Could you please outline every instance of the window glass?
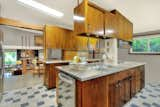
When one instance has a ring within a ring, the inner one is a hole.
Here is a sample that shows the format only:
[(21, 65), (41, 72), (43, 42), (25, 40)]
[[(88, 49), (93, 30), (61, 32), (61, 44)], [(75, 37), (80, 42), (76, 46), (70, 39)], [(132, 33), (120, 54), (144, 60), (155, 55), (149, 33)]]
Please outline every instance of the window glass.
[(17, 56), (17, 52), (12, 51), (14, 52), (11, 51), (9, 52), (4, 52), (5, 60), (5, 65), (16, 65)]
[(148, 50), (148, 39), (135, 39), (134, 41), (133, 39), (132, 48), (133, 52), (147, 52)]
[(153, 38), (150, 37), (148, 38), (137, 38), (133, 40), (132, 47), (132, 52), (141, 52), (146, 53), (144, 52), (149, 53), (155, 53), (160, 52), (160, 37), (151, 37)]
[(151, 40), (149, 42), (150, 46), (150, 52), (160, 52), (160, 37), (156, 38), (149, 39)]

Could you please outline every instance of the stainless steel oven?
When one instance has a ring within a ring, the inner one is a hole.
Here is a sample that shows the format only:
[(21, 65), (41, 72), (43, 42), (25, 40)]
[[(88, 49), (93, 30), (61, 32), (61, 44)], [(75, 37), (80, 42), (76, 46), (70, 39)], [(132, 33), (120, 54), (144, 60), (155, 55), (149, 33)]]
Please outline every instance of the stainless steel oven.
[(59, 87), (58, 91), (59, 89), (58, 94), (58, 107), (77, 107), (75, 106), (76, 104), (76, 96), (75, 91), (76, 93), (75, 86), (76, 88), (75, 83), (75, 79), (63, 73), (59, 73), (59, 81), (58, 86), (59, 84), (58, 89)]

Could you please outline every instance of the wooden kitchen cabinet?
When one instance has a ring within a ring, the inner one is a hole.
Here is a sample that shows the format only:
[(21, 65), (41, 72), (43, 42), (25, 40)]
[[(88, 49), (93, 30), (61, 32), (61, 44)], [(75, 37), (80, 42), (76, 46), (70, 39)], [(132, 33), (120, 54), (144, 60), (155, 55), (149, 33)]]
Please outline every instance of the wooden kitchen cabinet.
[[(109, 77), (109, 98), (108, 97), (109, 101), (109, 106), (107, 107), (122, 107), (125, 103), (131, 99), (131, 76), (127, 73), (130, 71), (124, 72), (126, 71), (119, 73), (118, 74), (114, 74), (113, 76)], [(113, 77), (115, 77), (113, 78), (115, 79), (110, 81), (110, 79)]]
[(110, 12), (107, 12), (106, 10), (105, 15), (105, 36), (112, 37), (116, 37), (118, 34), (118, 30), (117, 32), (118, 28), (117, 30), (118, 26), (117, 28), (118, 24), (117, 25), (118, 21), (116, 15)]
[(142, 80), (144, 80), (144, 66), (140, 66), (138, 67), (137, 67), (123, 71), (113, 74), (98, 78), (82, 82), (77, 80), (76, 83), (76, 105), (77, 103), (76, 107), (123, 107), (123, 105), (127, 103), (137, 92), (143, 88), (144, 88), (144, 84)]
[(77, 50), (87, 50), (87, 45), (88, 37), (78, 36), (77, 35), (76, 40), (77, 44), (76, 42), (77, 47)]
[(116, 23), (117, 27), (117, 34), (116, 38), (127, 41), (131, 41), (133, 36), (133, 26), (132, 22), (131, 22), (119, 12), (117, 10), (113, 10), (113, 11), (110, 12), (114, 14), (115, 14), (117, 22), (116, 21), (117, 25)]
[(44, 85), (49, 89), (56, 88), (56, 85), (57, 81), (56, 83), (57, 77), (57, 69), (54, 67), (58, 66), (67, 65), (70, 63), (68, 62), (60, 63), (56, 62), (58, 63), (46, 64), (45, 65), (44, 81)]
[(49, 48), (55, 48), (64, 49), (65, 47), (66, 39), (66, 35), (69, 34), (69, 30), (64, 29), (59, 27), (47, 25), (45, 27), (45, 39), (46, 47)]
[(74, 12), (74, 16), (77, 16), (85, 18), (83, 19), (85, 20), (80, 20), (74, 19), (74, 30), (77, 34), (84, 35), (104, 35), (104, 13), (103, 9), (100, 8), (94, 4), (88, 1), (89, 0), (84, 0), (83, 2), (76, 7), (75, 6)]
[(76, 107), (108, 107), (108, 84), (107, 77), (102, 77), (100, 78), (99, 78), (83, 82), (79, 81), (76, 81)]
[[(114, 74), (109, 77), (109, 106), (107, 107), (121, 107), (125, 104), (138, 92), (143, 88), (144, 88), (144, 66), (139, 66), (141, 67), (135, 67), (137, 68), (130, 69), (126, 71), (121, 72), (117, 74)], [(110, 79), (113, 78), (112, 80)]]
[(44, 38), (45, 42), (45, 49), (50, 48), (60, 49), (71, 50), (87, 50), (87, 43), (88, 37), (82, 36), (78, 36), (74, 31), (58, 27), (54, 26), (46, 25), (45, 28), (45, 38), (44, 36), (45, 40)]

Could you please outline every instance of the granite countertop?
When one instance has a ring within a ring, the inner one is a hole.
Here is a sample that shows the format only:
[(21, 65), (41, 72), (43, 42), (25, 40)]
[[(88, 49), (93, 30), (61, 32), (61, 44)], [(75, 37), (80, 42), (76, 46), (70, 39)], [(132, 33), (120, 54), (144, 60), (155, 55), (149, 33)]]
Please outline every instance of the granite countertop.
[(70, 63), (72, 61), (68, 60), (42, 60), (42, 62), (46, 63), (44, 64), (49, 64), (62, 63)]
[(85, 81), (93, 79), (104, 76), (112, 74), (126, 70), (132, 68), (137, 67), (143, 65), (145, 65), (145, 63), (135, 62), (123, 62), (121, 63), (116, 66), (111, 66), (101, 63), (95, 63), (85, 64), (69, 65), (65, 66), (61, 66), (55, 67), (61, 72), (65, 73), (76, 79), (81, 81)]
[[(46, 64), (50, 64), (59, 63), (65, 63), (76, 64), (80, 64), (78, 63), (72, 63), (72, 61), (70, 60), (40, 60)], [(87, 59), (87, 61), (100, 61), (102, 59)]]

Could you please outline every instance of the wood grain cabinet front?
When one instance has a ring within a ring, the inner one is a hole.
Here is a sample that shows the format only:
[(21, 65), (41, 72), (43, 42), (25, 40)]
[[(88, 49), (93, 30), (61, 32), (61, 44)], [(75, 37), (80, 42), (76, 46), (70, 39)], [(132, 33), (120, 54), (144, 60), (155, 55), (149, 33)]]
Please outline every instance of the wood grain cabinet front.
[(58, 76), (56, 66), (68, 65), (69, 63), (70, 62), (65, 62), (63, 63), (57, 63), (49, 64), (45, 64), (45, 68), (44, 79), (44, 85), (49, 89), (56, 88), (56, 85), (57, 81), (56, 83), (57, 79), (57, 74)]
[(83, 2), (76, 7), (75, 6), (74, 12), (74, 16), (79, 17), (80, 17), (83, 19), (81, 20), (77, 18), (74, 19), (74, 31), (78, 33), (76, 34), (85, 35), (104, 35), (104, 11), (99, 8), (94, 4), (88, 1), (89, 0), (84, 0)]
[(115, 14), (117, 23), (116, 26), (117, 24), (117, 28), (116, 31), (117, 29), (117, 34), (116, 38), (126, 41), (132, 41), (133, 35), (133, 25), (131, 21), (130, 21), (118, 11), (117, 10), (114, 10), (110, 12), (114, 14)]
[(111, 13), (112, 12), (107, 12), (106, 10), (105, 15), (105, 36), (112, 37), (117, 37), (118, 33), (117, 29), (118, 31), (117, 27), (118, 28), (117, 26), (119, 25), (116, 23), (118, 23), (116, 15)]
[[(123, 105), (127, 103), (137, 92), (143, 88), (144, 88), (144, 84), (139, 77), (144, 78), (144, 66), (140, 66), (138, 67), (137, 67), (123, 71), (113, 74), (98, 78), (82, 82), (77, 80), (76, 83), (76, 102), (77, 106), (75, 107), (123, 107)], [(141, 76), (139, 75), (140, 73), (141, 75)]]
[(118, 80), (113, 83), (112, 82), (109, 86), (109, 106), (107, 107), (121, 107), (131, 99), (131, 76), (128, 76), (126, 77), (122, 80)]

